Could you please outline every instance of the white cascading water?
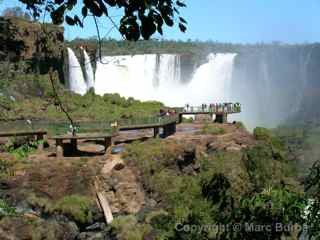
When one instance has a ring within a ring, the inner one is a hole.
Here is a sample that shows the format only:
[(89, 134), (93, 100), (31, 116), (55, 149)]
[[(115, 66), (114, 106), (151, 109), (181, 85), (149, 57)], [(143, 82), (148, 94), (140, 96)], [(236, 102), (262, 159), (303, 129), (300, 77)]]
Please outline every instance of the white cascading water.
[(88, 90), (92, 88), (94, 88), (94, 74), (90, 58), (86, 51), (87, 50), (83, 50), (84, 56), (85, 73), (85, 77), (87, 85)]
[(87, 90), (87, 85), (84, 79), (81, 66), (75, 54), (72, 49), (68, 48), (68, 52), (69, 68), (69, 77), (68, 86), (71, 91), (79, 94), (82, 95), (86, 94)]
[[(252, 129), (256, 126), (275, 127), (300, 109), (304, 92), (309, 78), (309, 64), (311, 57), (311, 53), (301, 55), (301, 59), (294, 61), (289, 61), (287, 55), (277, 55), (273, 53), (263, 52), (252, 56), (250, 55), (240, 56), (236, 58), (237, 54), (227, 53), (209, 54), (207, 62), (201, 65), (193, 72), (190, 81), (190, 75), (186, 76), (184, 67), (191, 67), (187, 64), (183, 66), (179, 55), (167, 54), (151, 54), (139, 55), (109, 56), (99, 57), (96, 66), (96, 72), (93, 79), (92, 69), (86, 67), (87, 82), (90, 87), (94, 84), (95, 94), (102, 95), (109, 93), (117, 93), (126, 98), (131, 97), (145, 101), (152, 100), (161, 101), (167, 106), (184, 106), (185, 104), (196, 105), (225, 102), (240, 102), (242, 106), (242, 113), (230, 115), (229, 121), (236, 120), (243, 121), (248, 128)], [(70, 71), (69, 69), (70, 90), (84, 95), (88, 88), (83, 78), (80, 65), (72, 50), (68, 48)]]
[(199, 105), (203, 103), (212, 103), (229, 102), (237, 99), (232, 99), (231, 89), (232, 71), (233, 73), (234, 60), (237, 54), (229, 53), (222, 54), (210, 54), (208, 57), (208, 62), (200, 66), (196, 71), (192, 80), (188, 86), (188, 98), (186, 98), (185, 101), (188, 99), (189, 103), (192, 104)]
[(137, 99), (144, 100), (150, 100), (151, 96), (151, 92), (153, 88), (152, 85), (155, 70), (156, 55), (136, 55), (134, 56), (126, 56), (106, 57), (102, 57), (102, 59), (97, 61), (96, 71), (95, 78), (95, 90), (96, 94), (103, 95), (106, 93), (118, 93), (122, 96), (127, 97), (133, 97)]
[(192, 80), (187, 84), (183, 83), (181, 77), (180, 56), (176, 55), (162, 54), (157, 60), (157, 55), (152, 54), (148, 55), (121, 56), (109, 57), (103, 57), (102, 62), (98, 61), (95, 79), (95, 89), (97, 94), (102, 95), (106, 93), (118, 93), (122, 96), (127, 97), (133, 97), (140, 100), (155, 100), (160, 101), (169, 106), (183, 106), (187, 103), (198, 105), (204, 103), (213, 102), (230, 101), (230, 84), (234, 58), (237, 54), (210, 54), (208, 58), (208, 62), (199, 67), (196, 71)]

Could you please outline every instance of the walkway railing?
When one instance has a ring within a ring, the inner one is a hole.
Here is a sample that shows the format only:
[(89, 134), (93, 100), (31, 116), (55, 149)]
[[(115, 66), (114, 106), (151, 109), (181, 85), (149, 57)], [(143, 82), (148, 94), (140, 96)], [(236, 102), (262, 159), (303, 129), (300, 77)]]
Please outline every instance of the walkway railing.
[(163, 117), (157, 116), (153, 116), (155, 117), (138, 118), (132, 119), (122, 119), (117, 122), (117, 123), (119, 127), (138, 126), (151, 126), (158, 125), (160, 126), (172, 123), (177, 121), (177, 116), (161, 116)]
[(189, 106), (182, 108), (178, 108), (177, 111), (181, 113), (210, 113), (214, 114), (221, 113), (240, 113), (241, 111), (241, 105), (238, 103), (235, 104), (231, 103), (222, 103), (220, 104), (215, 104), (199, 106)]
[[(75, 125), (76, 129), (76, 133), (101, 132), (113, 134), (118, 128), (125, 127), (137, 127), (158, 126), (162, 126), (167, 124), (172, 123), (177, 121), (177, 116), (165, 116), (161, 117), (153, 116), (155, 117), (150, 117), (130, 119), (123, 119), (116, 121), (116, 128), (112, 127), (115, 123), (115, 122), (89, 121), (91, 122), (76, 122)], [(72, 130), (69, 122), (55, 122), (37, 121), (33, 121), (20, 120), (16, 121), (2, 123), (0, 125), (0, 132), (23, 131), (30, 131), (45, 130), (51, 135), (58, 135), (65, 134), (68, 132), (72, 132)]]
[[(220, 104), (214, 104), (199, 106), (188, 106), (184, 108), (176, 108), (176, 114), (168, 116), (156, 116), (140, 118), (128, 119), (122, 119), (115, 122), (114, 123), (110, 122), (95, 121), (85, 122), (79, 122), (75, 124), (76, 133), (86, 133), (95, 131), (100, 132), (108, 133), (112, 134), (120, 128), (133, 128), (131, 129), (142, 127), (147, 128), (148, 126), (153, 127), (162, 126), (179, 121), (179, 115), (185, 114), (208, 113), (216, 114), (220, 113), (237, 113), (241, 112), (241, 105), (238, 103), (222, 103)], [(57, 135), (64, 134), (68, 132), (73, 132), (69, 122), (58, 122), (36, 121), (31, 121), (21, 120), (17, 121), (2, 123), (0, 123), (0, 132), (13, 131), (35, 131), (44, 130), (48, 132), (48, 134)]]

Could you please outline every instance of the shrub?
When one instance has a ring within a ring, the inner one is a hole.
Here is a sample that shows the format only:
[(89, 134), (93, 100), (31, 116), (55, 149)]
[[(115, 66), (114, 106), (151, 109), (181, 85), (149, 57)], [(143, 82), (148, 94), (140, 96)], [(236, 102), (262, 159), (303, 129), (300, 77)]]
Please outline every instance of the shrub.
[(93, 205), (93, 203), (91, 199), (87, 197), (76, 195), (71, 195), (63, 198), (56, 203), (53, 208), (54, 211), (57, 211), (71, 218), (77, 222), (81, 224), (89, 223), (92, 222), (92, 213), (90, 209)]
[(21, 145), (18, 144), (20, 143), (17, 143), (15, 138), (14, 138), (7, 144), (6, 145), (6, 151), (7, 151), (12, 154), (18, 159), (23, 159), (27, 157), (28, 155), (36, 150), (39, 144), (43, 144), (43, 140), (37, 141), (27, 139), (26, 142)]
[(246, 130), (246, 128), (243, 122), (239, 121), (235, 123), (235, 126), (240, 129)]
[(14, 163), (10, 161), (6, 160), (0, 159), (0, 179), (9, 177), (14, 176), (14, 171), (13, 169)]
[(152, 229), (150, 225), (144, 224), (139, 224), (137, 220), (134, 216), (130, 215), (126, 216), (120, 216), (114, 219), (112, 223), (112, 227), (116, 233), (117, 235), (117, 239), (128, 240), (143, 240), (145, 235), (151, 232)]
[(240, 225), (250, 224), (253, 226), (266, 226), (271, 227), (271, 230), (257, 231), (248, 231), (243, 228), (239, 231), (235, 233), (235, 239), (282, 239), (283, 236), (291, 235), (293, 239), (297, 239), (299, 233), (293, 229), (288, 229), (284, 228), (281, 230), (276, 228), (277, 224), (281, 224), (283, 226), (293, 226), (296, 224), (301, 227), (305, 222), (303, 217), (306, 205), (306, 201), (303, 195), (289, 190), (284, 186), (277, 188), (271, 188), (265, 189), (261, 193), (257, 193), (250, 197), (243, 196), (240, 202), (240, 206), (234, 210), (234, 221)]
[(284, 149), (284, 145), (283, 144), (279, 138), (273, 135), (272, 131), (268, 129), (260, 127), (256, 127), (253, 132), (254, 136), (257, 140), (263, 141), (270, 144), (275, 149), (281, 151)]
[(213, 135), (224, 134), (225, 132), (226, 131), (222, 128), (217, 127), (210, 124), (205, 124), (202, 128), (201, 133), (204, 134), (211, 134)]
[(2, 199), (0, 199), (0, 218), (2, 218), (8, 216), (15, 216), (17, 215), (16, 210), (16, 209), (8, 205), (8, 203)]

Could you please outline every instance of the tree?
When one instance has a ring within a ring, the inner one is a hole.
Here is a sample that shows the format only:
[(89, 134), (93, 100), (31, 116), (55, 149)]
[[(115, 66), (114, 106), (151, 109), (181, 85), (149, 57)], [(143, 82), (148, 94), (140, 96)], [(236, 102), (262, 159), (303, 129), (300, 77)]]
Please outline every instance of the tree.
[(20, 7), (14, 7), (10, 8), (7, 8), (3, 11), (2, 15), (6, 17), (19, 17), (24, 18), (28, 20), (30, 20), (30, 15), (22, 10)]
[[(92, 16), (96, 22), (96, 18), (107, 17), (112, 23), (127, 40), (132, 40), (136, 41), (142, 38), (147, 40), (156, 32), (163, 34), (163, 28), (164, 24), (170, 27), (174, 26), (176, 22), (182, 32), (186, 32), (186, 20), (180, 16), (179, 9), (186, 6), (183, 0), (82, 0), (82, 4), (79, 0), (18, 0), (25, 4), (35, 18), (39, 18), (44, 11), (49, 13), (53, 23), (59, 25), (65, 22), (69, 25), (78, 25), (82, 27), (85, 17)], [(123, 10), (123, 15), (118, 25), (109, 15), (110, 8), (118, 8)], [(81, 16), (71, 14), (71, 11), (78, 6), (82, 7)]]
[(309, 198), (308, 217), (308, 233), (310, 237), (310, 239), (319, 239), (320, 237), (320, 160), (315, 162), (310, 170), (310, 172), (305, 181), (306, 189), (307, 193), (309, 194)]

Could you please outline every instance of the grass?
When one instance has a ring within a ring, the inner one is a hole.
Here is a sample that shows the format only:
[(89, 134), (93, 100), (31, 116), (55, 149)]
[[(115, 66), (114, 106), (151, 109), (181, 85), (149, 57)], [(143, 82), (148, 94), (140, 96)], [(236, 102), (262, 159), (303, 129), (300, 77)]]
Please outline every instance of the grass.
[(128, 215), (126, 216), (120, 216), (114, 219), (112, 223), (112, 227), (116, 233), (117, 237), (117, 239), (128, 240), (142, 240), (146, 234), (150, 233), (152, 229), (150, 225), (138, 223), (137, 219), (132, 215)]
[(243, 122), (237, 121), (235, 124), (236, 127), (240, 129), (246, 130), (246, 128)]
[(89, 198), (84, 196), (74, 195), (69, 195), (71, 196), (66, 196), (57, 202), (54, 206), (53, 210), (63, 214), (64, 215), (69, 217), (75, 221), (82, 224), (89, 223), (93, 222), (92, 221), (92, 213), (90, 209), (91, 209), (94, 202)]
[[(79, 95), (64, 91), (62, 86), (58, 83), (59, 94), (63, 104), (74, 120), (79, 121), (94, 121), (109, 122), (121, 119), (131, 119), (155, 116), (159, 113), (159, 110), (164, 106), (159, 102), (151, 101), (147, 102), (143, 102), (130, 98), (127, 99), (122, 97), (118, 94), (106, 94), (103, 96), (94, 95), (92, 92), (88, 92), (84, 97)], [(22, 80), (17, 80), (10, 82), (12, 90), (8, 90), (10, 93), (0, 99), (0, 105), (2, 101), (9, 108), (1, 110), (0, 118), (5, 119), (15, 119), (20, 118), (37, 120), (38, 119), (57, 122), (58, 121), (63, 121), (67, 122), (67, 118), (55, 103), (50, 85), (42, 84), (42, 86), (38, 87), (30, 80), (24, 80), (26, 85), (30, 84), (30, 88), (26, 86), (22, 92), (17, 92), (15, 85), (20, 86)], [(9, 95), (19, 96), (19, 101), (12, 101), (9, 99)], [(40, 82), (49, 82), (47, 75), (43, 75), (39, 81)], [(34, 74), (28, 77), (32, 79), (37, 77)], [(41, 92), (41, 96), (37, 95)]]
[(201, 134), (208, 134), (215, 135), (224, 134), (225, 132), (225, 130), (223, 128), (217, 127), (211, 124), (206, 123), (202, 128), (201, 130)]
[(0, 200), (0, 218), (6, 217), (10, 216), (9, 217), (17, 216), (17, 214), (16, 209), (10, 206), (5, 200), (1, 199)]
[(79, 195), (73, 194), (75, 195), (68, 195), (61, 198), (55, 201), (51, 199), (44, 197), (38, 197), (34, 194), (29, 194), (27, 201), (33, 206), (41, 209), (45, 213), (49, 214), (58, 213), (64, 215), (70, 219), (80, 224), (90, 224), (92, 221), (92, 209), (94, 205), (94, 200), (86, 196)]
[(13, 176), (14, 176), (14, 164), (16, 164), (12, 161), (3, 159), (0, 159), (0, 179), (9, 178)]
[(266, 128), (258, 127), (256, 127), (253, 132), (253, 133), (254, 136), (257, 140), (267, 142), (265, 143), (269, 144), (275, 149), (282, 151), (284, 150), (284, 145), (280, 138), (276, 136), (275, 135), (272, 131)]

